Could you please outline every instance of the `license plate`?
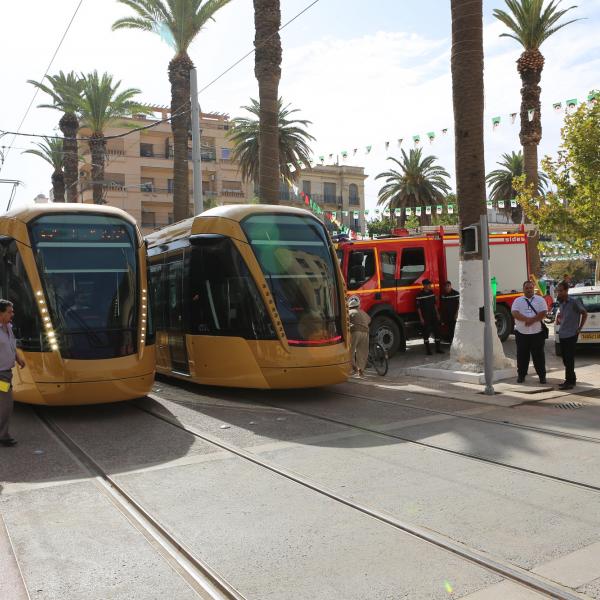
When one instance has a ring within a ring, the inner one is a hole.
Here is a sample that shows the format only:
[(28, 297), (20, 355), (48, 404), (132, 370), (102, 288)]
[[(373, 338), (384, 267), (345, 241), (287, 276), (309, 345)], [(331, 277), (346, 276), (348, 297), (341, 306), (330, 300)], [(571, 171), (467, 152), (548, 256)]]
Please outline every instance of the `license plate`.
[(580, 339), (585, 340), (600, 340), (600, 332), (595, 332), (593, 333), (581, 333), (580, 335)]

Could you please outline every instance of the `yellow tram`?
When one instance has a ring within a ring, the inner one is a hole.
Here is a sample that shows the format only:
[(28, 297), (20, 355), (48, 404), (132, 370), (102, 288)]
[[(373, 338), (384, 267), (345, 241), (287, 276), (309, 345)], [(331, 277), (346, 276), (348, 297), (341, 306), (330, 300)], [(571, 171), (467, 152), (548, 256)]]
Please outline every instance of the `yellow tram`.
[(147, 237), (152, 310), (156, 331), (156, 372), (209, 385), (268, 389), (314, 387), (345, 381), (349, 373), (349, 335), (343, 281), (335, 254), (323, 224), (307, 211), (290, 207), (259, 205), (232, 205), (210, 209), (198, 216), (167, 227)]
[(119, 209), (94, 205), (58, 204), (39, 205), (13, 210), (0, 217), (0, 296), (14, 303), (13, 329), (27, 366), (22, 370), (15, 367), (13, 381), (15, 400), (26, 403), (53, 405), (74, 405), (122, 401), (146, 395), (153, 384), (155, 359), (153, 333), (147, 307), (147, 277), (145, 245), (134, 219)]

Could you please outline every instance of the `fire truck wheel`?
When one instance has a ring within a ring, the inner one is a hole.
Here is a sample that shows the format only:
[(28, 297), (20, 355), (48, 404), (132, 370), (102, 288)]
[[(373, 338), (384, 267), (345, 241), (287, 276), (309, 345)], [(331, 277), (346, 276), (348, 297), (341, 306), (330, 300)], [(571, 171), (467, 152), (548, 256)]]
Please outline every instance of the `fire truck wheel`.
[(500, 304), (496, 306), (495, 318), (498, 336), (503, 343), (506, 340), (512, 332), (513, 328), (513, 323), (512, 316), (509, 310), (506, 306)]
[(399, 350), (405, 351), (405, 343), (400, 328), (394, 319), (388, 316), (381, 315), (374, 318), (371, 324), (371, 334), (387, 353), (389, 357), (393, 356)]

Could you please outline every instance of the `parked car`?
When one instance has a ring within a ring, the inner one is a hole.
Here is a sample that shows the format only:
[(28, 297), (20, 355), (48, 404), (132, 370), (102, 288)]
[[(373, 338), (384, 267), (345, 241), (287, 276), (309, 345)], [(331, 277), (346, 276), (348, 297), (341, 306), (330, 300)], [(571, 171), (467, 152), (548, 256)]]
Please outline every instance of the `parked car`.
[[(587, 286), (585, 287), (576, 287), (569, 290), (570, 296), (581, 300), (588, 313), (588, 318), (579, 336), (577, 344), (578, 347), (585, 345), (600, 345), (600, 286)], [(556, 355), (560, 356), (561, 352), (560, 345), (558, 341), (559, 335), (560, 325), (555, 325), (555, 347)]]

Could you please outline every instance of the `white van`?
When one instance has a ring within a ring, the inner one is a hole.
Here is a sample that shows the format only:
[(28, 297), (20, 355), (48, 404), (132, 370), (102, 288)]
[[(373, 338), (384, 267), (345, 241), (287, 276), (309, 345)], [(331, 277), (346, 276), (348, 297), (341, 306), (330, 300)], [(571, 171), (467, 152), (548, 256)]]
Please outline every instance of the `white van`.
[[(580, 300), (588, 313), (588, 318), (578, 338), (577, 346), (593, 344), (600, 345), (600, 286), (589, 286), (585, 287), (578, 287), (569, 289), (569, 295)], [(555, 345), (556, 355), (560, 356), (559, 331), (561, 325), (556, 325), (555, 330)]]

